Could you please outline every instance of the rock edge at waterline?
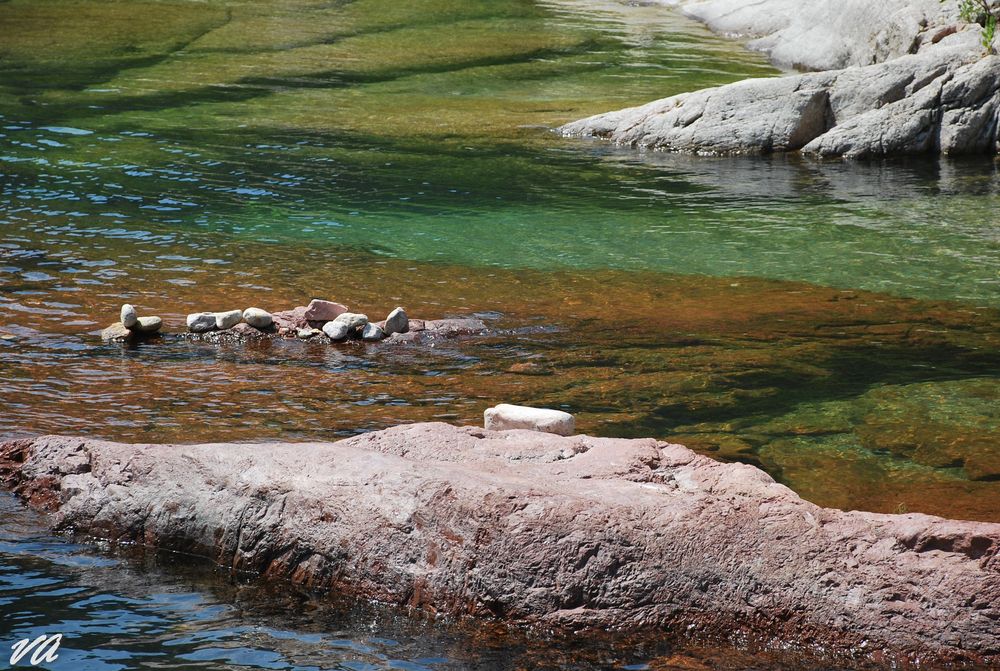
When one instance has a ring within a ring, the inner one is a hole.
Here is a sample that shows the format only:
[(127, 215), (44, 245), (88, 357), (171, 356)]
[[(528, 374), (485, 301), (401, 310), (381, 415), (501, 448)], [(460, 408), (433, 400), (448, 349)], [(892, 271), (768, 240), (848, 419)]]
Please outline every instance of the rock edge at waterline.
[(810, 504), (751, 465), (716, 463), (683, 447), (647, 439), (609, 439), (518, 431), (491, 431), (432, 423), (396, 427), (329, 444), (125, 445), (83, 438), (41, 437), (0, 444), (0, 479), (33, 506), (53, 511), (52, 525), (112, 541), (128, 541), (204, 555), (226, 568), (440, 613), (465, 614), (567, 629), (594, 627), (661, 630), (794, 645), (835, 655), (839, 667), (859, 658), (887, 665), (902, 662), (1000, 664), (1000, 524), (953, 521), (918, 514), (894, 515), (837, 511)]
[(684, 6), (686, 12), (721, 31), (764, 36), (750, 45), (765, 50), (778, 62), (838, 68), (768, 79), (752, 79), (661, 99), (641, 106), (598, 115), (561, 126), (562, 135), (600, 137), (624, 146), (684, 153), (726, 155), (801, 151), (815, 156), (860, 158), (937, 153), (946, 155), (995, 154), (1000, 150), (1000, 56), (985, 55), (979, 26), (958, 22), (953, 6), (936, 2), (891, 0), (879, 3), (850, 0), (834, 3), (817, 0), (713, 0)]

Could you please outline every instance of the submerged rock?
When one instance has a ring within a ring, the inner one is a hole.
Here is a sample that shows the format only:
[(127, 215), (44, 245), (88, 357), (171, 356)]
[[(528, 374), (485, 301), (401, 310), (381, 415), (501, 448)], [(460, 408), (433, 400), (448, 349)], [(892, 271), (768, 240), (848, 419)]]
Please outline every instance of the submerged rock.
[(130, 329), (136, 326), (138, 319), (137, 310), (130, 304), (125, 304), (121, 306), (120, 315), (120, 322), (126, 329)]
[(206, 312), (189, 314), (186, 319), (186, 324), (189, 331), (193, 333), (204, 333), (216, 329), (216, 317), (214, 313)]
[(507, 404), (499, 404), (484, 411), (484, 422), (486, 430), (499, 430), (522, 429), (550, 433), (565, 436), (573, 435), (575, 431), (575, 419), (571, 414), (557, 410)]
[(243, 320), (242, 311), (238, 310), (232, 310), (215, 313), (215, 325), (217, 329), (222, 330), (230, 329), (238, 324)]
[(340, 315), (348, 312), (348, 308), (341, 304), (327, 300), (313, 299), (309, 304), (304, 313), (304, 318), (309, 321), (331, 321), (335, 319)]
[(625, 440), (415, 424), (362, 435), (334, 444), (126, 445), (85, 438), (42, 437), (0, 444), (0, 480), (34, 506), (50, 510), (56, 529), (74, 529), (99, 539), (203, 555), (220, 566), (278, 581), (291, 580), (318, 592), (346, 593), (433, 612), (483, 616), (556, 628), (682, 630), (694, 637), (718, 636), (778, 647), (822, 649), (833, 659), (875, 662), (880, 666), (963, 663), (997, 665), (1000, 653), (1000, 524), (952, 521), (918, 514), (888, 515), (824, 509), (807, 502), (751, 465), (717, 463), (680, 446), (647, 439)]
[(255, 328), (262, 330), (270, 328), (273, 323), (273, 318), (271, 314), (264, 310), (259, 308), (251, 307), (243, 311), (242, 316), (243, 321)]

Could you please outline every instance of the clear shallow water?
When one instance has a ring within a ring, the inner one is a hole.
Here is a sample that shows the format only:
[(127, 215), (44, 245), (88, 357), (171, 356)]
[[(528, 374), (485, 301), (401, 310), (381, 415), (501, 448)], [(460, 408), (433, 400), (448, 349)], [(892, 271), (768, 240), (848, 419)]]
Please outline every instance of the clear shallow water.
[[(550, 128), (574, 118), (749, 76), (777, 75), (761, 58), (662, 8), (571, 2), (432, 0), (421, 2), (35, 2), (11, 0), (0, 8), (0, 336), (0, 437), (65, 432), (144, 442), (332, 438), (407, 421), (479, 422), (484, 408), (500, 400), (563, 407), (577, 414), (580, 430), (601, 435), (658, 436), (723, 459), (755, 463), (814, 502), (846, 508), (920, 511), (971, 519), (1000, 520), (1000, 182), (994, 160), (819, 163), (792, 158), (720, 159), (635, 154), (598, 143), (562, 140)], [(496, 330), (493, 335), (424, 349), (291, 342), (240, 347), (193, 344), (168, 338), (129, 350), (102, 344), (97, 336), (126, 299), (178, 331), (187, 312), (255, 305), (278, 311), (315, 296), (338, 299), (374, 317), (401, 303), (416, 318), (481, 313)], [(744, 668), (728, 657), (718, 668)]]

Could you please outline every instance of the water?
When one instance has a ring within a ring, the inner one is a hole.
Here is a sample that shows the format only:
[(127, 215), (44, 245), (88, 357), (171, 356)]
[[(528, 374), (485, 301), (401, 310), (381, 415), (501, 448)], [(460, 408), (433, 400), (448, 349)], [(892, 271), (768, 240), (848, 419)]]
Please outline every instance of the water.
[[(819, 162), (790, 157), (724, 159), (635, 154), (600, 143), (560, 139), (551, 129), (566, 121), (675, 93), (778, 72), (755, 55), (664, 8), (587, 2), (513, 0), (158, 2), (0, 2), (0, 352), (0, 437), (68, 433), (142, 442), (329, 439), (409, 421), (480, 422), (483, 409), (501, 400), (565, 408), (577, 414), (580, 430), (601, 435), (661, 437), (724, 460), (755, 463), (817, 504), (880, 511), (920, 511), (968, 519), (1000, 520), (1000, 182), (996, 160)], [(126, 299), (180, 331), (186, 312), (257, 305), (274, 311), (304, 303), (313, 296), (337, 299), (373, 316), (403, 304), (415, 318), (478, 314), (490, 321), (492, 335), (423, 349), (285, 342), (238, 346), (195, 344), (169, 338), (128, 349), (102, 344), (97, 336)], [(242, 616), (230, 591), (216, 599), (203, 584), (172, 584), (185, 570), (153, 578)], [(47, 551), (19, 539), (0, 565), (16, 576)], [(93, 590), (131, 566), (116, 560), (85, 588)], [(123, 591), (139, 601), (166, 587), (137, 585)], [(59, 581), (70, 571), (57, 561), (38, 570)], [(412, 634), (418, 648), (438, 635), (432, 626)], [(726, 656), (717, 668), (758, 665)], [(50, 539), (63, 555), (92, 556)], [(34, 612), (14, 601), (4, 614)], [(448, 663), (475, 665), (453, 651)], [(227, 614), (207, 628), (228, 629)], [(266, 626), (286, 630), (279, 613)], [(693, 653), (704, 664), (717, 650)]]

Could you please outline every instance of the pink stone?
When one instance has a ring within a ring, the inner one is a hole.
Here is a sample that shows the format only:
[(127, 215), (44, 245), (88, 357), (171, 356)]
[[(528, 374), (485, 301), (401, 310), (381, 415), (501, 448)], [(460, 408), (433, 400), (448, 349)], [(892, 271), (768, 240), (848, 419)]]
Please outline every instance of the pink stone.
[(273, 313), (272, 316), (274, 324), (279, 328), (286, 328), (292, 330), (307, 327), (306, 313), (308, 308), (304, 306), (299, 306), (291, 310), (287, 310)]
[(309, 304), (304, 316), (306, 320), (313, 321), (330, 321), (342, 314), (348, 312), (348, 308), (340, 303), (317, 299), (313, 299)]

